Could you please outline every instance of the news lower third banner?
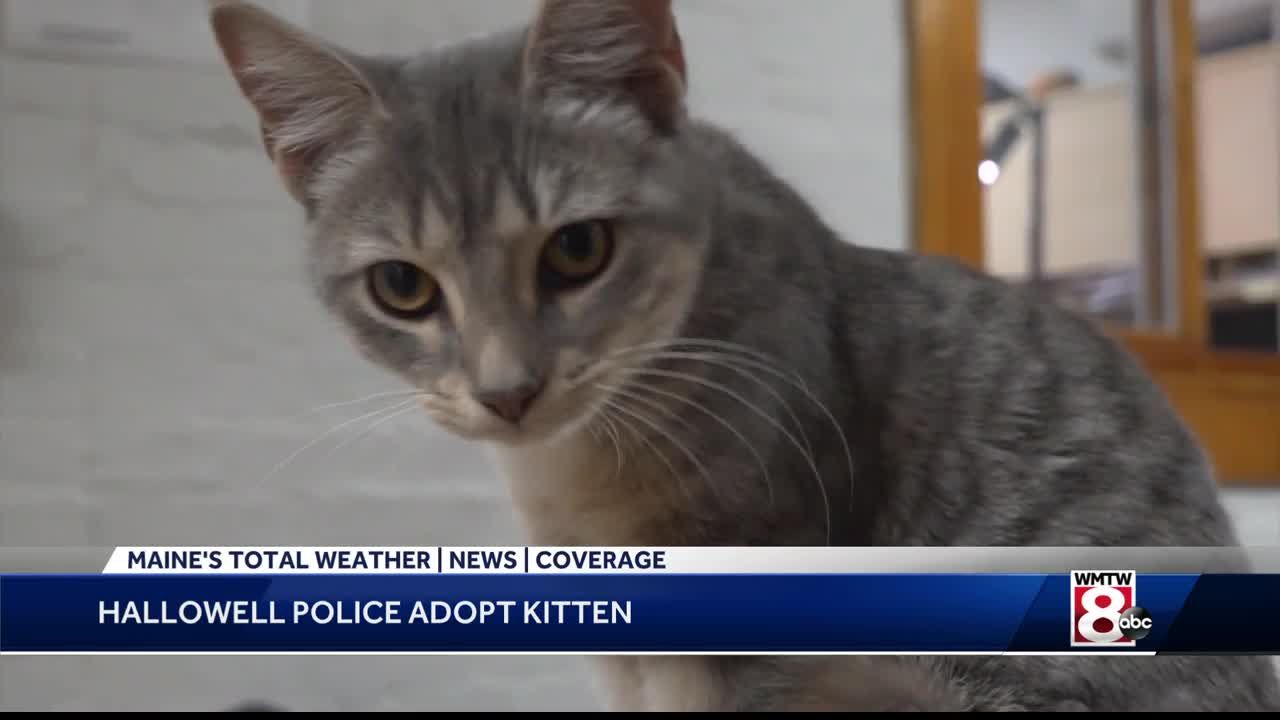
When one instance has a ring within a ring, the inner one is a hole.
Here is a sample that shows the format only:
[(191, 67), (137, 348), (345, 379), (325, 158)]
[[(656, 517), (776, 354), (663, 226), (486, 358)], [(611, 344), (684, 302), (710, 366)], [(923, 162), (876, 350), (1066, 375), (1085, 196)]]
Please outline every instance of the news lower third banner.
[(856, 548), (251, 547), (137, 548), (84, 551), (73, 560), (58, 551), (0, 550), (0, 654), (1083, 654), (1280, 654), (1280, 549)]

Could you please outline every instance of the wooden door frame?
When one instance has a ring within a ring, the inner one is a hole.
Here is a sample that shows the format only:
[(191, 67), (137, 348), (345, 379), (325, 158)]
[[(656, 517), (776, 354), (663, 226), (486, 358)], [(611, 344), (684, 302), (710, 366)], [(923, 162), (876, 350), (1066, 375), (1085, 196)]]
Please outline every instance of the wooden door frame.
[[(1138, 332), (1121, 328), (1106, 328), (1142, 362), (1205, 445), (1225, 484), (1280, 487), (1280, 355), (1211, 350), (1207, 343), (1207, 315), (1203, 292), (1195, 107), (1197, 47), (1190, 0), (1171, 0), (1160, 5), (1167, 11), (1172, 36), (1175, 179), (1178, 322), (1175, 330), (1166, 334)], [(913, 229), (916, 252), (945, 255), (978, 268), (986, 267), (982, 189), (976, 171), (982, 154), (980, 126), (984, 94), (981, 68), (979, 0), (901, 0), (905, 5), (912, 127)]]

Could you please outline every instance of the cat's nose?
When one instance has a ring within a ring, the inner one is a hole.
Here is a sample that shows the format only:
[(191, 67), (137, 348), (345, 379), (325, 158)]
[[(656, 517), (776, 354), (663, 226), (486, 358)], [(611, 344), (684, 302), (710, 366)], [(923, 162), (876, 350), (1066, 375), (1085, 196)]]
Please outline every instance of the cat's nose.
[(518, 424), (542, 390), (543, 386), (543, 381), (530, 381), (518, 385), (504, 388), (478, 390), (473, 394), (478, 401), (496, 415), (513, 424)]

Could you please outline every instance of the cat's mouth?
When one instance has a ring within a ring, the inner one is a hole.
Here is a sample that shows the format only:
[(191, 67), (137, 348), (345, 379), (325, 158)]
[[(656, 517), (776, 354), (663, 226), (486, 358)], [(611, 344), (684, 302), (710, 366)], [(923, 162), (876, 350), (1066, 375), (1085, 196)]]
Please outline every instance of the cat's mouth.
[[(610, 405), (616, 404), (612, 390), (625, 382), (614, 377), (616, 368), (607, 363), (580, 361), (563, 368), (553, 368), (545, 385), (525, 398), (501, 398), (475, 392), (469, 379), (460, 374), (453, 374), (437, 382), (422, 404), (428, 415), (444, 430), (467, 441), (514, 447), (556, 442), (581, 434), (601, 423), (601, 417), (609, 413)], [(510, 407), (517, 400), (522, 400), (517, 408)]]
[(587, 425), (596, 412), (585, 389), (566, 382), (562, 387), (548, 388), (538, 395), (518, 417), (506, 416), (472, 397), (462, 400), (455, 399), (451, 407), (441, 407), (439, 403), (424, 402), (423, 406), (431, 418), (449, 432), (465, 440), (512, 446), (534, 445), (571, 434)]

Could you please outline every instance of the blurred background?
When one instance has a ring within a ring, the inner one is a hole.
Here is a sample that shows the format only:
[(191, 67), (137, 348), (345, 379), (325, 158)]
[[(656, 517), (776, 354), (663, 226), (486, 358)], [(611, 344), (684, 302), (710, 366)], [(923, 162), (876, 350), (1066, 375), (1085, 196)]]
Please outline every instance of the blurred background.
[[(385, 405), (376, 400), (335, 406), (400, 386), (356, 357), (303, 284), (298, 214), (263, 156), (253, 116), (215, 55), (201, 0), (0, 0), (0, 546), (517, 544), (521, 539), (502, 486), (481, 451), (449, 439), (416, 414), (372, 426), (354, 419)], [(861, 244), (915, 252), (935, 196), (919, 191), (934, 157), (922, 155), (921, 134), (971, 115), (973, 160), (947, 187), (962, 197), (972, 189), (974, 226), (952, 228), (955, 237), (981, 232), (979, 263), (1014, 282), (1038, 283), (1062, 302), (1134, 334), (1175, 334), (1188, 316), (1205, 318), (1201, 348), (1167, 354), (1195, 368), (1241, 368), (1202, 386), (1181, 364), (1166, 377), (1175, 394), (1200, 428), (1217, 428), (1211, 444), (1228, 469), (1228, 499), (1250, 544), (1280, 544), (1280, 443), (1262, 434), (1280, 410), (1275, 357), (1280, 329), (1280, 47), (1273, 43), (1276, 2), (1219, 0), (1193, 2), (1197, 192), (1189, 202), (1171, 158), (1169, 3), (1132, 0), (927, 0), (676, 0), (696, 111), (736, 131), (812, 199), (833, 225)], [(576, 658), (0, 658), (0, 709), (217, 710), (251, 698), (297, 710), (490, 709), (588, 709), (596, 706), (584, 664)], [(532, 14), (535, 0), (265, 0), (259, 3), (357, 51), (406, 52), (521, 23)], [(921, 28), (961, 6), (972, 9), (973, 64), (983, 89), (971, 105), (924, 113), (921, 69), (934, 66)], [(1188, 312), (1183, 287), (1179, 202), (1198, 207), (1196, 266), (1204, 302)]]
[[(981, 0), (950, 7), (953, 15), (972, 19), (973, 64), (979, 84), (976, 222), (961, 225), (976, 236), (973, 249), (954, 252), (997, 276), (1036, 288), (1057, 302), (1098, 320), (1136, 352), (1209, 448), (1247, 543), (1280, 543), (1280, 317), (1280, 2), (1267, 0)], [(927, 42), (913, 48), (913, 57), (930, 59)], [(925, 16), (942, 5), (925, 1)], [(972, 7), (969, 17), (954, 8)]]
[[(980, 181), (990, 189), (985, 193), (987, 268), (1010, 279), (1045, 282), (1063, 302), (1119, 325), (1146, 329), (1172, 323), (1170, 301), (1159, 294), (1161, 252), (1140, 242), (1161, 233), (1160, 195), (1176, 171), (1162, 155), (1163, 132), (1172, 132), (1168, 92), (1160, 86), (1173, 61), (1160, 36), (1168, 3), (982, 0), (980, 57), (984, 73), (983, 128), (988, 154), (980, 168)], [(1265, 0), (1197, 0), (1191, 4), (1195, 23), (1194, 112), (1200, 231), (1213, 347), (1280, 351), (1276, 297), (1280, 290), (1277, 262), (1279, 229), (1280, 77), (1276, 41), (1280, 36), (1280, 4)]]

